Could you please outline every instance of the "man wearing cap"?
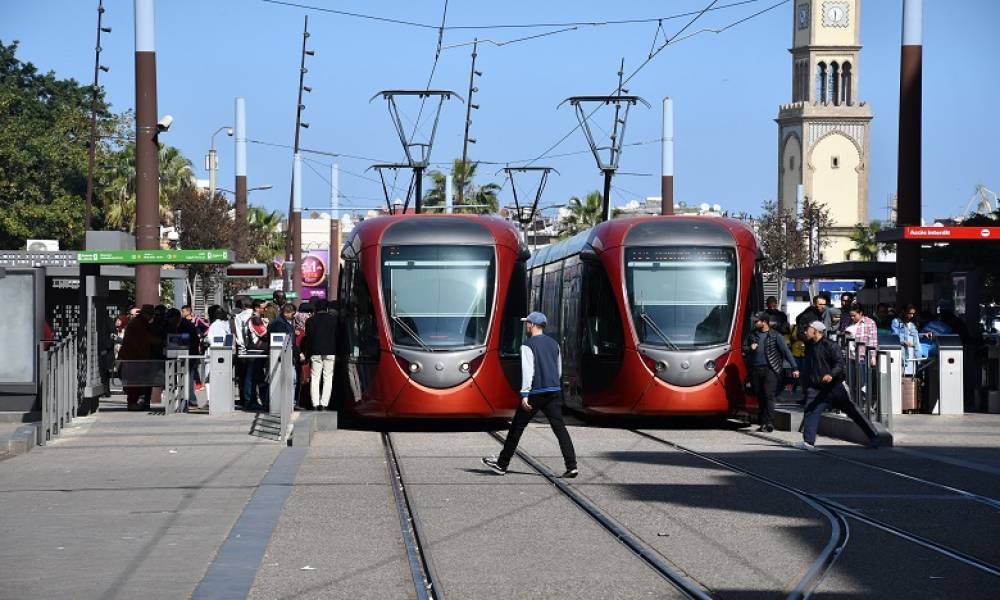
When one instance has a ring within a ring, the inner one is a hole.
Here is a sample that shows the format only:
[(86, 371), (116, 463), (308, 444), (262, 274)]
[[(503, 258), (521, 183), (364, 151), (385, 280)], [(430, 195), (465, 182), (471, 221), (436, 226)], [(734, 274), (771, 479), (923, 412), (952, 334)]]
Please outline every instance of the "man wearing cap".
[(772, 432), (774, 411), (775, 393), (782, 373), (783, 361), (787, 361), (793, 368), (792, 376), (796, 379), (799, 375), (797, 363), (781, 334), (770, 326), (771, 316), (767, 310), (755, 314), (755, 330), (744, 339), (743, 350), (750, 372), (751, 383), (758, 403), (759, 415), (759, 431)]
[(523, 321), (526, 325), (528, 336), (521, 348), (522, 381), (521, 399), (499, 457), (483, 457), (482, 462), (497, 474), (504, 475), (515, 452), (521, 436), (526, 426), (539, 410), (545, 414), (558, 441), (564, 459), (566, 470), (562, 477), (572, 478), (578, 475), (576, 458), (574, 448), (562, 416), (561, 379), (561, 360), (559, 344), (552, 337), (544, 335), (544, 329), (547, 324), (546, 316), (539, 312), (531, 312)]
[(878, 433), (873, 425), (857, 408), (851, 400), (845, 378), (845, 365), (841, 351), (837, 344), (825, 336), (827, 326), (822, 321), (814, 321), (806, 328), (807, 344), (807, 356), (810, 362), (810, 369), (805, 378), (805, 387), (810, 400), (806, 407), (803, 422), (803, 441), (797, 443), (796, 447), (808, 450), (815, 450), (815, 441), (820, 420), (824, 411), (832, 407), (844, 412), (858, 425), (869, 439), (871, 447), (878, 447)]

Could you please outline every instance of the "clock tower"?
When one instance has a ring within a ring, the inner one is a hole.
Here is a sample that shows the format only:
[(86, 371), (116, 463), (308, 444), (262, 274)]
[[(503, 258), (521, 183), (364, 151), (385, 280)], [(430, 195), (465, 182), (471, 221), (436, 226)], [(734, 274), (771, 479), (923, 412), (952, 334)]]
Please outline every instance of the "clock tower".
[(778, 198), (781, 209), (796, 211), (797, 185), (802, 184), (804, 196), (828, 209), (833, 225), (826, 239), (831, 243), (822, 250), (820, 263), (842, 262), (853, 245), (848, 238), (856, 223), (868, 223), (869, 133), (872, 116), (869, 106), (859, 100), (860, 10), (861, 0), (793, 0), (793, 30), (791, 88), (792, 102), (781, 106), (778, 115)]

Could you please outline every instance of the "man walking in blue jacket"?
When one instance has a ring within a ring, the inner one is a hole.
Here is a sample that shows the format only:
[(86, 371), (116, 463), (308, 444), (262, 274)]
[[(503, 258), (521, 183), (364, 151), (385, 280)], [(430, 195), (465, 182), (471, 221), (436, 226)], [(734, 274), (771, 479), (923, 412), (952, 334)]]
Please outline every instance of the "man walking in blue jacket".
[(546, 315), (538, 312), (532, 312), (521, 321), (525, 322), (528, 336), (521, 348), (522, 378), (521, 399), (500, 455), (496, 458), (484, 457), (481, 462), (498, 474), (504, 476), (526, 426), (539, 410), (545, 414), (558, 441), (564, 459), (566, 470), (562, 477), (572, 478), (578, 475), (575, 451), (562, 415), (561, 378), (561, 360), (559, 343), (543, 333), (547, 323)]

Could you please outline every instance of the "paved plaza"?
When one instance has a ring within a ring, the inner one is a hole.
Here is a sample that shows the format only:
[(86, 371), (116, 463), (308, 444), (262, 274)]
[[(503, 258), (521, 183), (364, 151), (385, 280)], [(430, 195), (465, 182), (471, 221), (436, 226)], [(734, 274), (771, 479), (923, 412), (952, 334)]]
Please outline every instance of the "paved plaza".
[[(411, 598), (416, 588), (388, 473), (383, 433), (363, 428), (313, 432), (310, 445), (285, 446), (248, 435), (252, 416), (161, 415), (107, 409), (79, 420), (48, 445), (0, 462), (1, 598)], [(914, 415), (896, 418), (896, 447), (876, 450), (822, 437), (818, 454), (792, 448), (796, 433), (759, 434), (732, 422), (570, 420), (582, 475), (567, 485), (680, 576), (711, 598), (779, 598), (804, 590), (817, 598), (995, 598), (1000, 548), (989, 533), (1000, 523), (999, 417), (986, 415), (943, 417)], [(498, 452), (503, 422), (407, 425), (389, 434), (438, 595), (453, 598), (690, 598), (519, 457), (502, 478), (481, 467), (480, 457)], [(520, 448), (552, 473), (562, 472), (562, 458), (547, 424), (529, 425)]]

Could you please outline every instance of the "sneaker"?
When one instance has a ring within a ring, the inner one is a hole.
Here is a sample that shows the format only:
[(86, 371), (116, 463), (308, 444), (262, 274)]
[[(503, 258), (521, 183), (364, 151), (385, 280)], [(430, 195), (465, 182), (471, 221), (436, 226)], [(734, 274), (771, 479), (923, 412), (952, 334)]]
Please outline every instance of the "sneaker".
[(774, 430), (774, 429), (773, 425), (767, 425), (764, 429), (764, 431), (768, 433), (772, 433)]
[(505, 475), (508, 470), (504, 467), (500, 466), (497, 459), (494, 457), (484, 457), (481, 459), (483, 464), (489, 468), (495, 473), (499, 475)]
[(799, 441), (794, 443), (794, 447), (800, 449), (811, 451), (815, 451), (816, 449), (815, 445), (804, 441)]
[(758, 432), (762, 432), (766, 431), (766, 427), (762, 425), (755, 430)]
[(576, 478), (578, 475), (578, 469), (574, 468), (572, 469), (568, 469), (561, 477), (564, 479)]

